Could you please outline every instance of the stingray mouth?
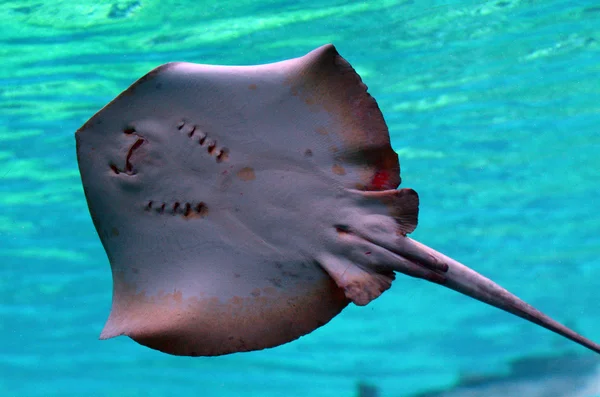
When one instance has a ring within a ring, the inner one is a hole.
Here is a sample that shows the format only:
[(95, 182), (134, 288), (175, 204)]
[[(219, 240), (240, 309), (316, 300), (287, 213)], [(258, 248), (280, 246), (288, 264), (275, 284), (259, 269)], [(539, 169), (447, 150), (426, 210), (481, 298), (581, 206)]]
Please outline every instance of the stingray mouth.
[(144, 137), (136, 133), (136, 129), (132, 127), (128, 127), (123, 130), (123, 132), (125, 135), (137, 137), (135, 141), (129, 148), (126, 155), (124, 167), (120, 168), (115, 163), (111, 163), (110, 167), (114, 174), (125, 174), (131, 176), (137, 174), (137, 170), (135, 169), (133, 164), (131, 160), (136, 150), (137, 150), (147, 141)]

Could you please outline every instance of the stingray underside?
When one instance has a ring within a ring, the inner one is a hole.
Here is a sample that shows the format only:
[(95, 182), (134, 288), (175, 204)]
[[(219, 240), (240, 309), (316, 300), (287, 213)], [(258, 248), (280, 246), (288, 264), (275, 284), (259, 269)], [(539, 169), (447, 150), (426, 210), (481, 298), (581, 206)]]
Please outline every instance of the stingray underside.
[(114, 285), (112, 310), (101, 338), (126, 335), (143, 344), (168, 353), (182, 355), (215, 355), (266, 348), (288, 342), (325, 324), (352, 300), (361, 305), (369, 302), (388, 288), (394, 276), (386, 264), (399, 258), (364, 239), (348, 233), (349, 228), (364, 231), (364, 235), (404, 235), (411, 232), (417, 224), (418, 198), (412, 189), (395, 190), (400, 182), (399, 165), (381, 112), (358, 75), (330, 44), (299, 58), (260, 66), (215, 66), (180, 63), (165, 64), (144, 76), (89, 120), (76, 134), (78, 162), (90, 213), (111, 265)]

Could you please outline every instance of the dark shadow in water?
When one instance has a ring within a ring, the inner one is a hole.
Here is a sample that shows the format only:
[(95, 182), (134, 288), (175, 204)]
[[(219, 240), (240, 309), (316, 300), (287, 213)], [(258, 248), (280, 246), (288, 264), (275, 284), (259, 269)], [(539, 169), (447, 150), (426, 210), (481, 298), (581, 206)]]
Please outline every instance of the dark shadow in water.
[[(571, 396), (592, 397), (592, 394), (575, 394), (583, 393), (586, 387), (591, 387), (594, 374), (598, 374), (599, 362), (595, 356), (568, 355), (559, 357), (537, 357), (521, 358), (511, 362), (508, 372), (504, 374), (474, 374), (465, 376), (450, 389), (433, 391), (413, 395), (413, 397), (495, 397), (517, 396), (538, 397), (560, 397)], [(594, 390), (596, 394), (599, 390)]]

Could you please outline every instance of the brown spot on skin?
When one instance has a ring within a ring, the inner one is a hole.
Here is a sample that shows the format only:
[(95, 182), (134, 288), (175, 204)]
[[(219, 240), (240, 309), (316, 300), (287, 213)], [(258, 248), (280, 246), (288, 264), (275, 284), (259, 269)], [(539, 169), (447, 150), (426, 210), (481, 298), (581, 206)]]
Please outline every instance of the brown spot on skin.
[(327, 135), (328, 133), (328, 131), (324, 128), (326, 127), (319, 127), (315, 130), (318, 134), (323, 135)]
[(338, 150), (339, 150), (337, 146), (334, 145), (330, 147), (330, 151), (334, 153), (338, 152)]
[(313, 155), (313, 154), (312, 150), (308, 149), (306, 149), (304, 153), (304, 156), (308, 157), (312, 157)]
[(257, 89), (257, 85), (255, 84), (251, 84), (247, 87), (251, 90), (255, 90)]
[(256, 178), (253, 168), (249, 167), (245, 167), (240, 170), (237, 173), (238, 178), (244, 181), (246, 181), (255, 180)]
[(115, 227), (114, 226), (111, 230), (111, 234), (114, 236), (119, 236), (119, 232), (117, 228)]
[(345, 168), (338, 164), (336, 164), (332, 166), (332, 172), (337, 175), (345, 175), (346, 173)]

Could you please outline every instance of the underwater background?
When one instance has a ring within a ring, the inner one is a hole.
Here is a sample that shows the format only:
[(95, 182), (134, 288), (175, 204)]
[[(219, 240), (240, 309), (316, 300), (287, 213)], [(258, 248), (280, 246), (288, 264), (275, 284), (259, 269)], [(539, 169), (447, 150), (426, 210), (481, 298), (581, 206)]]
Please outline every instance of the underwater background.
[(325, 326), (292, 343), (274, 349), (212, 358), (177, 358), (147, 349), (124, 337), (99, 342), (98, 336), (111, 307), (110, 267), (89, 216), (76, 164), (74, 132), (95, 112), (150, 69), (169, 61), (237, 65), (261, 64), (300, 56), (330, 41), (361, 75), (388, 121), (394, 149), (400, 154), (404, 187), (416, 188), (421, 198), (420, 222), (414, 237), (486, 275), (546, 313), (593, 340), (600, 341), (600, 4), (596, 1), (523, 0), (469, 1), (317, 1), (65, 0), (1, 0), (0, 9), (0, 396), (156, 396), (465, 397), (469, 396), (580, 397), (600, 396), (600, 358), (575, 344), (530, 323), (433, 284), (399, 275), (392, 288), (366, 307), (351, 306)]

